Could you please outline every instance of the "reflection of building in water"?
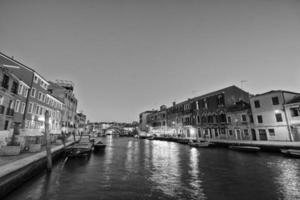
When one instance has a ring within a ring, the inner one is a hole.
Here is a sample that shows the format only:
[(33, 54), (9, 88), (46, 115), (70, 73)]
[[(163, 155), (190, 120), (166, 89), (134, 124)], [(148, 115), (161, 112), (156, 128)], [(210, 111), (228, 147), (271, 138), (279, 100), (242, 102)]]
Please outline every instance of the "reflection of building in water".
[(166, 194), (172, 196), (176, 196), (176, 192), (181, 189), (183, 183), (180, 179), (181, 175), (179, 168), (179, 148), (178, 144), (174, 143), (168, 143), (160, 141), (155, 141), (155, 145), (151, 145), (153, 146), (152, 152), (152, 156), (153, 172), (150, 179), (154, 182), (157, 188), (161, 190)]
[(191, 148), (190, 151), (190, 168), (189, 173), (191, 177), (189, 178), (189, 182), (190, 186), (195, 190), (193, 190), (191, 195), (195, 197), (195, 199), (204, 199), (205, 195), (201, 184), (202, 183), (199, 170), (199, 161), (198, 156), (199, 158), (200, 152), (195, 148)]
[(275, 171), (279, 172), (277, 177), (275, 178), (276, 182), (280, 185), (280, 193), (282, 193), (283, 197), (282, 199), (298, 199), (300, 195), (300, 189), (299, 191), (300, 185), (300, 169), (297, 164), (294, 160), (285, 160), (281, 162), (277, 162), (274, 164), (275, 170)]

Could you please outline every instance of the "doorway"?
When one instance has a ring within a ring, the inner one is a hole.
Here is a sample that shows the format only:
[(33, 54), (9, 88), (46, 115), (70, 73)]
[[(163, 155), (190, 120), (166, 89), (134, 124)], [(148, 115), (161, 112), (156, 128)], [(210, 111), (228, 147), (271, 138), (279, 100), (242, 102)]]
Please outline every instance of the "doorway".
[(253, 140), (257, 140), (256, 136), (256, 132), (255, 129), (251, 129), (252, 139)]

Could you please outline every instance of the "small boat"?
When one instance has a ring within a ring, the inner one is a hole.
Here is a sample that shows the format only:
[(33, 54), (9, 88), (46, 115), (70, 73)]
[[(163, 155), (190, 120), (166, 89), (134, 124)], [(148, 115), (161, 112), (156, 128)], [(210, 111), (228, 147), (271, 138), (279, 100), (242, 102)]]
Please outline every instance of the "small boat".
[(92, 150), (92, 146), (91, 142), (90, 144), (81, 144), (77, 143), (79, 144), (75, 144), (66, 149), (66, 156), (69, 157), (76, 157), (89, 156), (91, 154)]
[(93, 147), (93, 142), (91, 142), (90, 138), (91, 137), (87, 135), (83, 135), (78, 143), (75, 144), (71, 146), (66, 149), (66, 156), (69, 157), (78, 157), (89, 156), (91, 154)]
[(229, 146), (229, 149), (240, 151), (249, 152), (258, 152), (260, 149), (260, 147), (252, 146), (246, 146), (232, 145), (233, 146)]
[(95, 151), (104, 150), (106, 146), (105, 144), (100, 141), (98, 141), (98, 142), (94, 144), (94, 149)]
[(151, 140), (154, 140), (156, 138), (153, 136), (151, 136), (145, 139)]
[(190, 142), (190, 140), (185, 138), (177, 138), (176, 142), (183, 144), (189, 144)]
[(188, 144), (192, 147), (201, 148), (205, 148), (210, 146), (212, 144), (209, 142), (191, 142)]
[(300, 150), (296, 149), (281, 149), (281, 153), (282, 153), (287, 156), (296, 158), (300, 158)]

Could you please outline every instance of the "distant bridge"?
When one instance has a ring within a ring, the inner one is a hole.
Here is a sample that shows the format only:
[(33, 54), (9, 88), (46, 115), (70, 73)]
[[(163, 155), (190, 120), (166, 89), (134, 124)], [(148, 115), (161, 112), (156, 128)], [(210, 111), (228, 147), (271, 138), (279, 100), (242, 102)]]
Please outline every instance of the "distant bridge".
[(104, 135), (122, 135), (124, 133), (124, 129), (123, 128), (125, 127), (116, 125), (111, 125), (111, 126), (105, 129), (103, 129), (104, 133)]

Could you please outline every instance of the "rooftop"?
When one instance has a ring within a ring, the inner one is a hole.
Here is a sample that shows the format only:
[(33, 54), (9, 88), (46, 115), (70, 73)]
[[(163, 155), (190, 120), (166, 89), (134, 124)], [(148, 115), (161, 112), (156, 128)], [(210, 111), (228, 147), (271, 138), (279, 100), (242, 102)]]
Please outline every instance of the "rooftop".
[(278, 92), (282, 93), (280, 92), (285, 93), (287, 93), (300, 95), (300, 93), (288, 91), (286, 90), (272, 90), (261, 94), (257, 94), (252, 97), (256, 97), (270, 94), (275, 93), (280, 93)]

